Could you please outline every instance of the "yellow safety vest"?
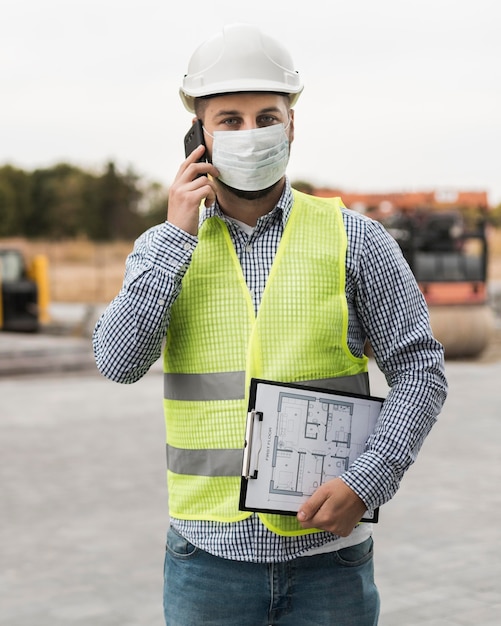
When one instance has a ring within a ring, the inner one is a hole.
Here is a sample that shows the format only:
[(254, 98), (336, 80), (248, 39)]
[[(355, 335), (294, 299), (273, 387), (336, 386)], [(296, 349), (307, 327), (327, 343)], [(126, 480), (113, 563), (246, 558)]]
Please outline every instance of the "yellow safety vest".
[[(338, 198), (322, 199), (294, 191), (294, 203), (272, 266), (257, 315), (226, 225), (219, 217), (208, 218), (199, 230), (199, 241), (183, 281), (180, 295), (173, 306), (164, 352), (164, 405), (166, 426), (169, 509), (172, 516), (182, 519), (236, 522), (252, 514), (238, 510), (249, 381), (251, 377), (287, 382), (304, 382), (335, 388), (332, 379), (367, 380), (367, 357), (353, 357), (347, 345), (348, 310), (345, 293), (345, 263), (347, 240)], [(295, 517), (259, 514), (269, 530), (284, 535), (306, 534)]]

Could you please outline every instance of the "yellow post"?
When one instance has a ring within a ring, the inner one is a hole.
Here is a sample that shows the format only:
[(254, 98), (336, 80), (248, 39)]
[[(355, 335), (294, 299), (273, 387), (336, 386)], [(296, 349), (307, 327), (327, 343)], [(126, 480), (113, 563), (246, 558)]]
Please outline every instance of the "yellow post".
[(50, 295), (48, 271), (48, 257), (40, 254), (35, 256), (32, 261), (30, 274), (37, 284), (38, 297), (39, 322), (44, 325), (50, 321), (49, 307), (50, 303)]

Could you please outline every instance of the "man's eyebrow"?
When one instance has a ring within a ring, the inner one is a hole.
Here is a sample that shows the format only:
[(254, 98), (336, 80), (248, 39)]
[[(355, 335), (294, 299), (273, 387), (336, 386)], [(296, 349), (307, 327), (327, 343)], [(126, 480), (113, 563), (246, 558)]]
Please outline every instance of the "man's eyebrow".
[(215, 115), (215, 117), (230, 116), (237, 116), (242, 114), (240, 111), (236, 110), (225, 110), (223, 109), (218, 111)]
[(268, 113), (273, 113), (282, 112), (280, 108), (276, 106), (269, 106), (271, 107), (266, 107), (262, 109), (258, 112), (259, 114)]
[[(215, 117), (234, 116), (242, 116), (243, 112), (235, 109), (231, 110), (220, 109), (215, 115)], [(266, 107), (256, 112), (256, 115), (260, 115), (270, 113), (280, 113), (281, 109), (276, 106), (269, 106), (271, 107)]]

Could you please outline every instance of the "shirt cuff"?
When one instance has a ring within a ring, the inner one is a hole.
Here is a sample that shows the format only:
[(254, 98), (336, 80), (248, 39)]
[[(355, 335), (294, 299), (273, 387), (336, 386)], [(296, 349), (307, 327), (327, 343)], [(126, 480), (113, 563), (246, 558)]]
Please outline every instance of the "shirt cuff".
[(381, 457), (373, 452), (368, 451), (359, 456), (352, 464), (348, 470), (340, 477), (363, 501), (369, 510), (373, 510), (390, 500), (395, 494), (399, 487), (400, 480), (388, 466)]
[(188, 233), (168, 222), (164, 222), (156, 231), (153, 237), (148, 253), (148, 257), (153, 266), (157, 267), (170, 274), (177, 275), (184, 275), (190, 263), (192, 255), (198, 242), (198, 238)]

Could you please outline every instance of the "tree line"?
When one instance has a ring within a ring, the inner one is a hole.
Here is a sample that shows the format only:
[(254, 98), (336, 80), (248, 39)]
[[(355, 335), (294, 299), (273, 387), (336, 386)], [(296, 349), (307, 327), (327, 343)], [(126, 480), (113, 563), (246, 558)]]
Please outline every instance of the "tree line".
[(167, 191), (161, 184), (143, 180), (131, 170), (122, 171), (112, 162), (108, 162), (101, 172), (88, 171), (67, 163), (62, 163), (49, 167), (29, 171), (9, 165), (0, 166), (0, 238), (21, 236), (31, 239), (61, 239), (84, 237), (94, 241), (129, 240), (136, 237), (147, 228), (166, 219), (167, 203)]
[[(92, 241), (132, 240), (149, 227), (165, 220), (168, 206), (168, 191), (159, 183), (144, 180), (131, 170), (122, 171), (112, 162), (108, 162), (100, 172), (85, 170), (69, 163), (60, 163), (50, 167), (28, 171), (9, 165), (0, 166), (0, 238), (18, 237), (57, 240), (85, 237)], [(481, 216), (494, 226), (501, 227), (501, 204)], [(468, 221), (477, 223), (480, 216), (477, 208), (462, 210)], [(293, 181), (294, 188), (314, 193), (313, 187), (307, 181)]]

